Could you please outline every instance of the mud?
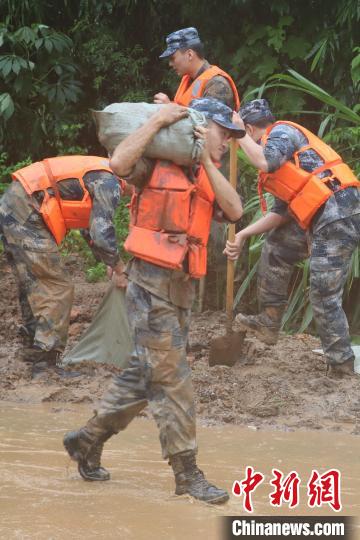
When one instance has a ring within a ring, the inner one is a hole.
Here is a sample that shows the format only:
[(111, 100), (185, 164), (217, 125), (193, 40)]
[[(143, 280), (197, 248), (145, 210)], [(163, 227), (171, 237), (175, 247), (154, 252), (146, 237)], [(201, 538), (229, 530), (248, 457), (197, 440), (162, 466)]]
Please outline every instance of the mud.
[[(282, 336), (277, 345), (273, 346), (264, 345), (255, 338), (246, 338), (241, 357), (234, 367), (208, 366), (209, 347), (212, 339), (225, 331), (225, 316), (214, 311), (194, 316), (191, 327), (189, 361), (192, 367), (196, 394), (197, 412), (200, 422), (207, 425), (236, 424), (259, 429), (268, 428), (287, 431), (302, 430), (322, 430), (360, 435), (360, 378), (349, 377), (339, 380), (327, 376), (323, 358), (311, 351), (319, 346), (318, 340), (308, 335)], [(100, 397), (116, 369), (96, 364), (85, 364), (80, 369), (83, 376), (73, 379), (63, 379), (56, 375), (45, 375), (31, 381), (29, 374), (17, 354), (20, 344), (16, 326), (20, 323), (15, 280), (3, 257), (0, 258), (1, 291), (0, 312), (0, 399), (15, 403), (92, 403)], [(76, 296), (72, 313), (69, 341), (69, 347), (74, 343), (89, 323), (107, 287), (107, 283), (90, 284), (85, 282), (84, 277), (75, 258), (68, 258), (67, 264), (73, 276), (76, 288)]]
[[(245, 515), (242, 498), (232, 496), (226, 505), (215, 507), (198, 502), (186, 496), (178, 497), (174, 495), (174, 483), (171, 469), (161, 458), (157, 431), (154, 424), (144, 419), (135, 419), (128, 429), (106, 442), (102, 462), (111, 472), (111, 481), (102, 483), (87, 483), (80, 478), (74, 462), (70, 462), (62, 446), (62, 438), (65, 432), (82, 424), (88, 416), (88, 408), (83, 406), (50, 404), (32, 405), (1, 403), (0, 408), (0, 464), (1, 472), (0, 499), (0, 537), (9, 540), (77, 540), (83, 537), (89, 539), (180, 540), (184, 538), (214, 540), (224, 538), (221, 534), (221, 515)], [(360, 451), (360, 438), (345, 434), (307, 433), (306, 439), (301, 433), (260, 432), (237, 426), (215, 426), (198, 429), (199, 451), (198, 461), (210, 480), (230, 491), (234, 481), (243, 479), (245, 466), (251, 466), (266, 477), (252, 496), (254, 515), (279, 515), (334, 516), (333, 510), (326, 504), (320, 508), (309, 508), (306, 484), (314, 468), (321, 474), (341, 463), (341, 502), (343, 507), (338, 515), (359, 516), (360, 464), (356, 457)], [(294, 469), (301, 479), (298, 508), (291, 510), (285, 505), (280, 508), (273, 508), (268, 501), (273, 488), (270, 483), (274, 467), (287, 474)], [(353, 540), (360, 538), (358, 523)]]

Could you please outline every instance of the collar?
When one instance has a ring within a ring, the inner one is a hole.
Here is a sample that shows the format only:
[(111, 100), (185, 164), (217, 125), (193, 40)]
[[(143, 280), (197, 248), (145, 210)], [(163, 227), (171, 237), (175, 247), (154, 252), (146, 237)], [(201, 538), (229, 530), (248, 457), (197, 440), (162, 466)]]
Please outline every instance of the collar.
[(194, 79), (191, 80), (193, 80), (197, 79), (202, 73), (211, 67), (211, 66), (207, 60), (206, 61), (205, 59), (203, 64), (197, 73)]

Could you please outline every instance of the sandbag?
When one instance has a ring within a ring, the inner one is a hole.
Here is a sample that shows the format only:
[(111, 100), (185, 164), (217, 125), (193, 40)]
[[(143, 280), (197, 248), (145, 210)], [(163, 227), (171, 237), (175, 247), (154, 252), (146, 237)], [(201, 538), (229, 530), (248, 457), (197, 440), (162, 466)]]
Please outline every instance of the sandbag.
[[(181, 166), (187, 166), (199, 161), (202, 149), (203, 142), (194, 138), (194, 126), (207, 126), (206, 117), (200, 112), (189, 108), (189, 116), (171, 125), (160, 130), (146, 148), (144, 155), (150, 158), (169, 160)], [(115, 103), (108, 106), (102, 111), (91, 111), (97, 127), (97, 135), (100, 142), (111, 155), (118, 144), (145, 123), (162, 105), (142, 103)]]
[(79, 341), (63, 358), (61, 362), (62, 366), (74, 364), (84, 361), (92, 361), (102, 363), (111, 363), (121, 368), (126, 368), (133, 345), (128, 322), (125, 301), (125, 291), (111, 285), (102, 301), (92, 322), (81, 337)]

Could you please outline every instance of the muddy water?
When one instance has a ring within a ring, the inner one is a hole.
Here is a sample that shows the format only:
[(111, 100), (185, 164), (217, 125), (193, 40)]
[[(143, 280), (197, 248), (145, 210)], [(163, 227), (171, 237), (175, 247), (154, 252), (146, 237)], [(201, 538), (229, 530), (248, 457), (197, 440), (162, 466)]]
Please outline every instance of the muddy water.
[[(0, 404), (0, 538), (28, 540), (131, 539), (137, 540), (220, 539), (219, 516), (244, 514), (241, 499), (233, 497), (225, 507), (216, 508), (172, 495), (173, 483), (170, 468), (161, 460), (156, 428), (152, 422), (139, 418), (123, 433), (111, 439), (106, 446), (103, 462), (111, 471), (112, 481), (104, 483), (86, 483), (79, 477), (74, 462), (70, 463), (63, 450), (61, 440), (67, 430), (81, 425), (89, 417), (89, 407), (69, 406), (64, 407)], [(199, 462), (211, 480), (230, 490), (234, 480), (243, 478), (244, 466), (251, 465), (266, 475), (264, 484), (260, 485), (253, 496), (255, 515), (290, 514), (295, 513), (285, 508), (273, 510), (268, 503), (271, 469), (275, 467), (287, 473), (295, 469), (302, 479), (300, 505), (294, 512), (299, 515), (334, 515), (328, 507), (310, 511), (306, 505), (306, 482), (313, 468), (323, 471), (337, 466), (342, 472), (342, 492), (343, 514), (360, 516), (360, 438), (342, 434), (305, 432), (287, 433), (257, 431), (230, 426), (199, 427)]]

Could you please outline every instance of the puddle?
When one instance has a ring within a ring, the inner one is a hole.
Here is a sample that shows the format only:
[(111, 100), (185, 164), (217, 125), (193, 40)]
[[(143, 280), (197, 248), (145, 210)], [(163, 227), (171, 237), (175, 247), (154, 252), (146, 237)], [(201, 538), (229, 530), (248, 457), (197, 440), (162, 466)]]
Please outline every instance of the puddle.
[[(42, 540), (105, 539), (163, 540), (194, 539), (220, 540), (220, 515), (244, 515), (242, 499), (232, 496), (228, 504), (222, 507), (213, 507), (173, 495), (173, 480), (171, 470), (161, 459), (157, 430), (153, 422), (140, 418), (135, 420), (126, 431), (112, 438), (106, 445), (102, 463), (111, 471), (112, 481), (103, 483), (86, 483), (78, 475), (75, 464), (69, 461), (62, 447), (62, 437), (67, 430), (82, 426), (92, 412), (87, 406), (19, 405), (1, 403), (0, 408), (0, 539)], [(360, 516), (360, 438), (344, 434), (319, 432), (297, 432), (291, 433), (256, 431), (235, 426), (214, 427), (198, 427), (199, 453), (198, 463), (211, 481), (230, 490), (234, 481), (244, 478), (244, 468), (249, 465), (265, 475), (265, 480), (253, 495), (254, 515), (335, 515), (329, 506), (312, 510), (307, 507), (306, 483), (313, 468), (322, 472), (337, 467), (342, 473), (342, 514)], [(298, 472), (302, 480), (300, 488), (300, 504), (296, 510), (272, 508), (268, 503), (272, 467), (287, 473), (293, 470)]]

